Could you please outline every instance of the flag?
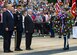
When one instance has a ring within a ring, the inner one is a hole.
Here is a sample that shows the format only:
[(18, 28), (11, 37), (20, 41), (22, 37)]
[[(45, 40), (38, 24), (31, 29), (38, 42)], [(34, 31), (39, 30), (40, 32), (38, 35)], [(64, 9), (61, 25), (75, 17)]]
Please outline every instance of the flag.
[(55, 5), (55, 10), (57, 15), (60, 11), (62, 11), (62, 10), (57, 2)]
[(63, 2), (61, 0), (57, 0), (57, 2), (59, 5), (63, 5)]
[(76, 0), (72, 0), (72, 5), (75, 1), (76, 3)]
[(75, 14), (76, 7), (76, 0), (72, 0), (72, 2), (71, 13), (75, 19), (76, 13)]

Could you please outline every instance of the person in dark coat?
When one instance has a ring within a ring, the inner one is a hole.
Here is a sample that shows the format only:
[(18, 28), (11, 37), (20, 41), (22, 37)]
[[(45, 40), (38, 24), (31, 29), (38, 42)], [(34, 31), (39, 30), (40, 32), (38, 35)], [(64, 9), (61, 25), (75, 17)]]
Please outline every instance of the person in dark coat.
[(25, 28), (26, 40), (26, 50), (33, 50), (31, 48), (32, 36), (32, 35), (34, 31), (34, 24), (31, 16), (32, 14), (32, 10), (30, 9), (28, 9), (28, 14), (25, 18), (24, 23)]
[(3, 25), (2, 26), (3, 22), (3, 12), (4, 11), (0, 10), (0, 35), (2, 35), (2, 31)]
[(19, 5), (17, 6), (17, 10), (16, 15), (14, 12), (14, 25), (15, 23), (14, 27), (16, 30), (17, 34), (15, 35), (18, 35), (14, 37), (16, 37), (16, 42), (15, 51), (22, 51), (22, 49), (20, 47), (22, 37), (23, 27), (22, 21), (23, 17), (22, 19), (21, 8), (22, 8), (21, 5)]
[(1, 22), (1, 10), (0, 12), (0, 24)]
[(54, 38), (55, 36), (55, 35), (53, 27), (53, 18), (55, 18), (55, 16), (53, 16), (52, 18), (51, 16), (50, 23), (50, 30), (51, 36), (49, 37)]
[(10, 50), (11, 39), (12, 33), (13, 35), (14, 25), (14, 17), (11, 11), (15, 8), (12, 7), (12, 4), (8, 4), (6, 5), (7, 9), (4, 13), (3, 11), (3, 42), (4, 40), (3, 46), (4, 52), (8, 53), (9, 52), (14, 52)]

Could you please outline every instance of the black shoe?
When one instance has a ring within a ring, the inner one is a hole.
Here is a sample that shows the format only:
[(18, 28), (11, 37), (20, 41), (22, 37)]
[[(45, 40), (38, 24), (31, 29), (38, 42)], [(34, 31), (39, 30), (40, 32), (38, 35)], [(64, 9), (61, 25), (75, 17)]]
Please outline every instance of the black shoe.
[(56, 36), (50, 36), (50, 38), (54, 38)]
[(69, 49), (69, 43), (67, 46), (67, 49)]
[(12, 53), (14, 51), (9, 50), (5, 50), (4, 53)]
[(63, 50), (69, 50), (69, 48), (63, 48)]
[(73, 39), (77, 39), (77, 38), (73, 38)]
[(63, 48), (63, 50), (67, 50), (67, 48)]
[(49, 38), (55, 38), (53, 37), (49, 36), (51, 37)]
[(60, 36), (59, 38), (61, 38)]
[(26, 48), (26, 50), (34, 50), (31, 48)]
[(24, 51), (22, 49), (18, 48), (19, 49), (15, 49), (15, 51)]

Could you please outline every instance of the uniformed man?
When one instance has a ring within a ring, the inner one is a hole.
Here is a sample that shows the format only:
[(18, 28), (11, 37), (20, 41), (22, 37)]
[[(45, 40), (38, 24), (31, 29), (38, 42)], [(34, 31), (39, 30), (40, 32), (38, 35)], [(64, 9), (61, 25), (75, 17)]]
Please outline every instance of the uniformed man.
[(15, 20), (15, 26), (14, 27), (16, 30), (16, 40), (15, 51), (22, 51), (22, 49), (20, 47), (22, 35), (23, 30), (22, 17), (21, 11), (22, 9), (21, 5), (18, 5), (17, 8), (16, 14), (14, 14), (14, 19), (15, 17), (14, 22)]

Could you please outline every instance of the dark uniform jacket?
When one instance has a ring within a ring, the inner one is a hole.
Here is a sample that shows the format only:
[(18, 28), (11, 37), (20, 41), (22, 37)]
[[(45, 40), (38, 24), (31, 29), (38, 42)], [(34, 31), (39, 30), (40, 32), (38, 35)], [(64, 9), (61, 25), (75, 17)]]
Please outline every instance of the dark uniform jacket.
[(22, 14), (18, 12), (17, 11), (15, 15), (14, 13), (14, 26), (16, 26), (16, 30), (22, 32), (23, 30), (23, 26), (22, 21), (23, 17), (22, 19)]

